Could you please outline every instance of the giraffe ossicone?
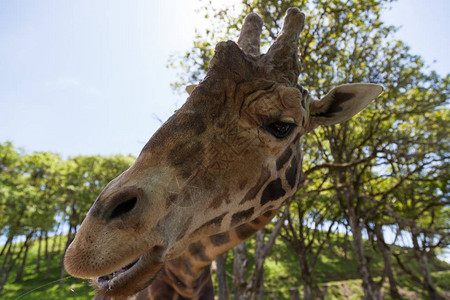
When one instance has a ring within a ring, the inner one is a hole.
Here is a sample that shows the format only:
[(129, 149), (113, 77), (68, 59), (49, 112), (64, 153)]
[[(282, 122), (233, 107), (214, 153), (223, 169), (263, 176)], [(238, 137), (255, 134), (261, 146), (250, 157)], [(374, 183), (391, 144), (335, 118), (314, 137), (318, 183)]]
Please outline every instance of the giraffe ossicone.
[(74, 277), (89, 278), (98, 292), (98, 297), (127, 297), (135, 294), (152, 299), (165, 299), (162, 295), (177, 294), (182, 297), (196, 299), (213, 299), (211, 281), (207, 267), (215, 258), (252, 235), (270, 221), (284, 201), (296, 192), (301, 175), (301, 137), (320, 125), (331, 125), (346, 121), (363, 109), (382, 92), (383, 87), (373, 84), (351, 84), (337, 87), (321, 99), (314, 99), (297, 83), (301, 68), (298, 56), (298, 42), (306, 17), (296, 8), (290, 8), (287, 12), (282, 30), (266, 54), (259, 53), (259, 38), (263, 23), (261, 17), (254, 13), (246, 17), (237, 44), (231, 41), (217, 44), (206, 78), (197, 86), (188, 88), (190, 95), (185, 104), (153, 135), (131, 167), (107, 185), (92, 206), (65, 255), (65, 269)]

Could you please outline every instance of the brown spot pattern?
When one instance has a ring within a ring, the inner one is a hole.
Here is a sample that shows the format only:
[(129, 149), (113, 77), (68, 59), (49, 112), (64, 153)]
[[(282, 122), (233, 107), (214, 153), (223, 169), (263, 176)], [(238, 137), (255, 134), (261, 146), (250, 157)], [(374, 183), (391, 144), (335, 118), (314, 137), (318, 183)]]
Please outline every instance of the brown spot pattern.
[(190, 260), (186, 258), (186, 259), (183, 260), (183, 264), (184, 270), (185, 270), (187, 274), (192, 275), (193, 275), (192, 267), (191, 264)]
[(199, 241), (189, 245), (189, 251), (192, 256), (202, 261), (207, 261), (210, 259), (206, 256), (205, 252), (205, 248), (201, 241)]
[(299, 172), (297, 186), (297, 191), (300, 187), (302, 182), (302, 158), (301, 156), (300, 160), (298, 168), (299, 168)]
[(268, 210), (270, 211), (266, 211), (263, 215), (266, 217), (269, 217), (273, 215), (274, 211), (272, 210)]
[(262, 194), (260, 203), (261, 205), (262, 206), (268, 202), (271, 201), (277, 200), (284, 196), (286, 193), (282, 186), (282, 182), (280, 178), (277, 178), (269, 183), (264, 190)]
[(236, 232), (237, 235), (239, 239), (244, 240), (248, 238), (254, 234), (257, 230), (254, 228), (245, 223), (235, 228)]
[(294, 156), (291, 161), (290, 167), (286, 170), (285, 177), (287, 181), (291, 188), (294, 188), (295, 184), (296, 186), (297, 177), (298, 163), (297, 158), (298, 157)]
[(191, 237), (200, 233), (204, 230), (207, 229), (212, 226), (216, 227), (220, 227), (221, 224), (223, 219), (227, 214), (228, 213), (223, 213), (223, 214), (207, 222), (202, 225), (191, 234)]
[(276, 164), (277, 170), (278, 172), (283, 167), (292, 155), (292, 151), (290, 147), (289, 147), (287, 148), (286, 148), (279, 158), (276, 160)]
[(257, 225), (261, 223), (261, 222), (260, 218), (255, 218), (257, 219), (252, 220), (251, 223)]
[(239, 189), (242, 190), (244, 189), (248, 182), (248, 180), (246, 179), (242, 179), (242, 181), (240, 181), (239, 185)]
[(182, 288), (186, 288), (187, 287), (185, 283), (173, 272), (169, 269), (171, 268), (165, 268), (165, 270), (166, 274), (170, 277), (171, 281), (178, 285), (178, 286)]
[(252, 216), (254, 212), (254, 208), (253, 207), (247, 210), (236, 213), (232, 216), (231, 222), (231, 226), (235, 226), (237, 224), (242, 223), (242, 221), (248, 220)]
[(227, 243), (231, 240), (230, 239), (228, 232), (224, 233), (218, 234), (216, 234), (210, 237), (210, 240), (214, 246), (219, 246)]
[(224, 193), (218, 195), (212, 199), (210, 204), (208, 207), (208, 209), (216, 209), (220, 207), (224, 201), (228, 201), (229, 197), (229, 193), (228, 192), (224, 192)]
[(172, 193), (170, 194), (169, 195), (166, 200), (166, 209), (167, 209), (173, 205), (174, 203), (175, 205), (178, 197), (178, 194), (174, 193)]
[(201, 165), (201, 158), (198, 158), (203, 156), (204, 148), (201, 142), (197, 141), (193, 141), (191, 142), (181, 142), (174, 146), (169, 152), (167, 158), (170, 164), (174, 167), (179, 170), (180, 175), (184, 178), (188, 178), (191, 174), (195, 172), (197, 168)]
[(270, 177), (270, 172), (267, 168), (263, 168), (261, 172), (260, 176), (256, 184), (249, 190), (241, 201), (240, 204), (242, 204), (255, 198), (260, 190)]

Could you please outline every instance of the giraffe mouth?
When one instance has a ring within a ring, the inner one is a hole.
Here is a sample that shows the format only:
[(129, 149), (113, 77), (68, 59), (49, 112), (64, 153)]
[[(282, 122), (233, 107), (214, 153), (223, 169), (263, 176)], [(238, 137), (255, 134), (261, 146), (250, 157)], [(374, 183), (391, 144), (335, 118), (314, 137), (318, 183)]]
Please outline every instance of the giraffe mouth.
[(98, 281), (100, 285), (101, 284), (107, 283), (107, 282), (112, 280), (125, 273), (133, 267), (139, 261), (141, 257), (139, 257), (139, 258), (122, 268), (111, 273), (110, 274), (95, 278)]
[(128, 296), (134, 294), (148, 286), (153, 280), (163, 264), (162, 247), (158, 246), (154, 246), (150, 251), (143, 254), (132, 262), (108, 274), (91, 279), (91, 284), (95, 287), (98, 292), (107, 296)]

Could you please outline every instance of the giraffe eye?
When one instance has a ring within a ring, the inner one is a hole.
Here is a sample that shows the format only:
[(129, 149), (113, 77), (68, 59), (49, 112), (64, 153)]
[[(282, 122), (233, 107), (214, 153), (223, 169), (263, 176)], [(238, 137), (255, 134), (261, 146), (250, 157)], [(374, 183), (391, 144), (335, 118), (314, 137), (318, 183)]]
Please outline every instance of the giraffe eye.
[(275, 122), (268, 125), (264, 126), (265, 129), (277, 138), (280, 139), (287, 137), (291, 132), (292, 130), (296, 125), (292, 123), (279, 122)]

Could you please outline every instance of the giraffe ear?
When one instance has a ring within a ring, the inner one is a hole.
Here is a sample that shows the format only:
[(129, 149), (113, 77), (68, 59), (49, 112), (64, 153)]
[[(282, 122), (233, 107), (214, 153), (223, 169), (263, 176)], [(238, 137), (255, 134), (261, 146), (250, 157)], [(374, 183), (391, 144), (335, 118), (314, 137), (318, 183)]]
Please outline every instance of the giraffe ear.
[(193, 90), (199, 85), (195, 84), (194, 85), (190, 85), (186, 86), (186, 87), (185, 89), (188, 94), (188, 95), (192, 95), (190, 94), (194, 91)]
[(331, 125), (341, 123), (348, 120), (362, 110), (383, 91), (383, 87), (381, 85), (373, 84), (349, 84), (336, 87), (321, 99), (317, 101), (312, 101), (310, 105), (310, 112), (311, 122), (313, 126), (324, 125)]

